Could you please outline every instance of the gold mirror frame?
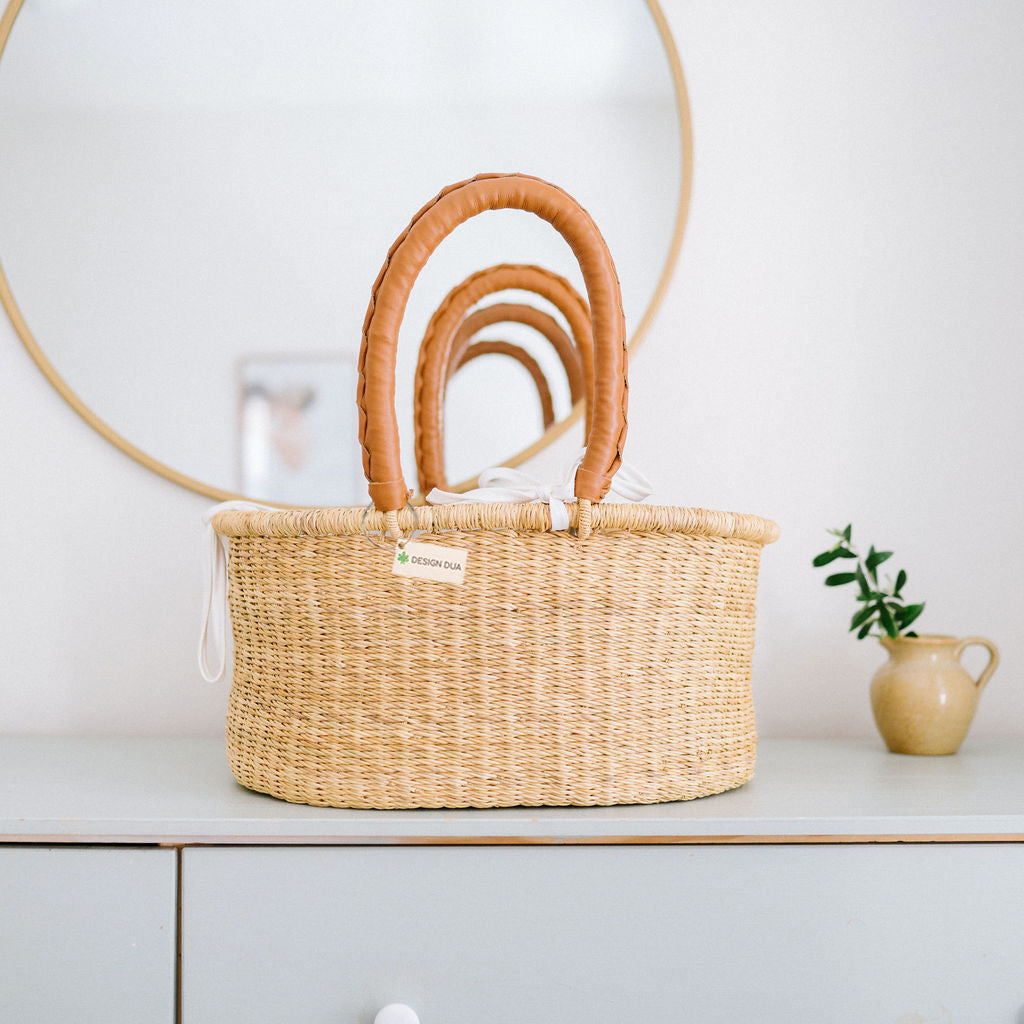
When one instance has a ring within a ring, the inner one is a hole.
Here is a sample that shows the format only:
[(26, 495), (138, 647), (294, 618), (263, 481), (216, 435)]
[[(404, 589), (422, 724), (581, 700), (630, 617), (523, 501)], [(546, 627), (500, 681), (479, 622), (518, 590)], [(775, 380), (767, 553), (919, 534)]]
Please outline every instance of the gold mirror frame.
[[(244, 495), (218, 488), (182, 473), (154, 458), (134, 445), (105, 422), (74, 392), (45, 355), (20, 311), (0, 262), (0, 300), (17, 334), (33, 360), (53, 387), (78, 415), (104, 438), (134, 460), (173, 483), (218, 501), (245, 499)], [(676, 217), (666, 260), (650, 301), (628, 344), (628, 352), (633, 355), (646, 334), (667, 290), (677, 264), (688, 215), (692, 186), (693, 159), (692, 152), (692, 127), (688, 96), (681, 62), (667, 22), (657, 0), (645, 0), (658, 32), (669, 63), (675, 93), (681, 144), (681, 169)], [(577, 404), (568, 416), (551, 427), (534, 443), (503, 463), (508, 466), (518, 466), (548, 446), (578, 422), (583, 414), (582, 404)], [(9, 0), (0, 22), (0, 60), (15, 22), (25, 0)], [(457, 485), (454, 490), (467, 490), (477, 484), (473, 478)]]

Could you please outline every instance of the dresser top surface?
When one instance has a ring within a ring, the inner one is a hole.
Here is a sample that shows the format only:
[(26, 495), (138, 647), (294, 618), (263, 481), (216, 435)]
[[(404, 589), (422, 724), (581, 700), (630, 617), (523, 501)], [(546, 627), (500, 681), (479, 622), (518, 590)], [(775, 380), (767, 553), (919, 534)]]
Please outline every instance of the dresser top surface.
[(959, 754), (943, 758), (889, 755), (877, 740), (762, 740), (754, 779), (737, 790), (692, 801), (642, 806), (473, 810), (372, 811), (319, 808), (291, 804), (245, 790), (234, 781), (227, 766), (223, 742), (211, 739), (115, 739), (0, 737), (0, 842), (220, 844), (225, 843), (292, 844), (694, 842), (834, 842), (960, 840), (1024, 840), (1024, 739), (967, 741)]

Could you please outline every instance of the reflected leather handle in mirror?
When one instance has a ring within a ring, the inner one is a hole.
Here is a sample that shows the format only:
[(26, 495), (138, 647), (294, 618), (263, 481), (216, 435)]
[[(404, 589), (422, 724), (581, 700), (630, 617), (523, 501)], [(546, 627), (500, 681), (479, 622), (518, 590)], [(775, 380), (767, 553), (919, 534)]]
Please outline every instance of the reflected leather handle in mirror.
[[(586, 393), (584, 438), (589, 436), (593, 398), (593, 339), (590, 309), (586, 301), (566, 279), (544, 268), (527, 264), (499, 264), (474, 273), (451, 290), (431, 317), (421, 347), (417, 365), (414, 396), (416, 423), (442, 423), (445, 365), (451, 365), (449, 351), (455, 335), (472, 307), (488, 295), (507, 290), (517, 290), (539, 296), (550, 302), (565, 319), (579, 356)], [(436, 481), (443, 479), (443, 435), (434, 436), (419, 430), (416, 439), (415, 455), (418, 468), (429, 467), (426, 476)]]
[(443, 190), (415, 216), (407, 229), (393, 245), (373, 287), (360, 348), (357, 400), (364, 470), (371, 499), (378, 510), (392, 513), (405, 505), (410, 493), (401, 471), (398, 430), (394, 401), (398, 333), (411, 290), (422, 267), (441, 241), (460, 224), (485, 210), (518, 209), (532, 213), (551, 223), (567, 241), (579, 261), (591, 310), (594, 345), (594, 396), (591, 427), (583, 460), (576, 474), (574, 492), (580, 500), (600, 501), (607, 493), (620, 463), (625, 438), (628, 389), (624, 322), (618, 278), (604, 239), (588, 213), (563, 190), (538, 178), (513, 174), (481, 175)]
[(448, 489), (444, 453), (444, 408), (447, 385), (454, 373), (472, 359), (484, 354), (503, 353), (517, 359), (533, 377), (540, 397), (544, 427), (549, 428), (554, 422), (554, 411), (549, 384), (537, 362), (522, 348), (505, 342), (483, 341), (471, 344), (479, 331), (499, 323), (519, 323), (533, 328), (551, 343), (564, 369), (569, 386), (571, 402), (585, 401), (589, 423), (589, 404), (585, 396), (581, 354), (569, 336), (552, 316), (543, 311), (522, 303), (498, 303), (472, 311), (458, 326), (452, 339), (428, 333), (420, 350), (416, 375), (417, 389), (415, 397), (415, 452), (420, 493), (425, 495), (433, 488)]
[(465, 348), (454, 371), (450, 371), (449, 376), (477, 358), (488, 355), (501, 355), (510, 357), (522, 365), (534, 382), (540, 403), (543, 428), (547, 430), (554, 422), (554, 405), (549, 383), (540, 364), (525, 348), (506, 341), (494, 339), (477, 342)]

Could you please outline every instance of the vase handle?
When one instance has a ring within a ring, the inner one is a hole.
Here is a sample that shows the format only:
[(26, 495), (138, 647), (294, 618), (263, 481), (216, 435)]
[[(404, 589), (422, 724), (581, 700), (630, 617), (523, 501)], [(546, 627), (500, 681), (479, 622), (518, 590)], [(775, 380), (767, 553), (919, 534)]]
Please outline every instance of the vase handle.
[(965, 637), (958, 642), (953, 653), (954, 658), (959, 661), (964, 650), (971, 645), (979, 645), (985, 647), (989, 654), (989, 661), (976, 681), (976, 688), (979, 694), (983, 689), (999, 664), (999, 653), (994, 643), (987, 639), (980, 637)]

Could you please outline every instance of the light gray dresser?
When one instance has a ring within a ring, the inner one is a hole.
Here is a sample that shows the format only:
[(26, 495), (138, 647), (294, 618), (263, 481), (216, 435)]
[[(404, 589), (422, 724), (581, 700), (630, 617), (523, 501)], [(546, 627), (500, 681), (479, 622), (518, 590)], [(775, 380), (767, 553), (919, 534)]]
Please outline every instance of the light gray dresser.
[(1024, 742), (968, 742), (955, 758), (889, 756), (876, 741), (763, 741), (755, 781), (731, 793), (687, 803), (642, 807), (403, 812), (344, 811), (291, 805), (242, 790), (230, 777), (219, 741), (4, 738), (0, 751), (0, 1021), (168, 1024), (370, 1024), (384, 1004), (405, 1003), (427, 1024), (628, 1024), (756, 1021), (760, 1024), (1024, 1024)]

